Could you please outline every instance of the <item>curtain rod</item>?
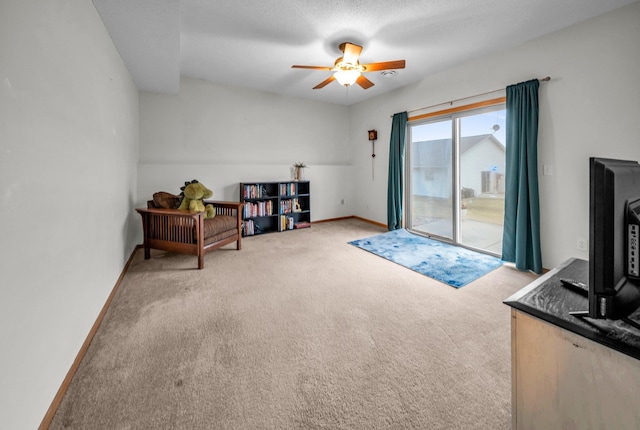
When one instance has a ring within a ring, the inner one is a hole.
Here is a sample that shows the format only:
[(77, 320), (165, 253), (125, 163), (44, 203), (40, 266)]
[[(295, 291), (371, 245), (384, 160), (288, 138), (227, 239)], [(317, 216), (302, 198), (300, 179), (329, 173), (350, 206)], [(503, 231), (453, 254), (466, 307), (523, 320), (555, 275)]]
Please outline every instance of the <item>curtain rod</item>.
[[(482, 96), (498, 92), (504, 90), (504, 88), (490, 91), (476, 95), (453, 100), (446, 102), (444, 102), (429, 106), (411, 110), (406, 113), (411, 113), (447, 104), (452, 105), (453, 103)], [(549, 81), (552, 79), (548, 76), (543, 78), (538, 79), (539, 82), (544, 82)], [(393, 117), (393, 115), (390, 116)]]

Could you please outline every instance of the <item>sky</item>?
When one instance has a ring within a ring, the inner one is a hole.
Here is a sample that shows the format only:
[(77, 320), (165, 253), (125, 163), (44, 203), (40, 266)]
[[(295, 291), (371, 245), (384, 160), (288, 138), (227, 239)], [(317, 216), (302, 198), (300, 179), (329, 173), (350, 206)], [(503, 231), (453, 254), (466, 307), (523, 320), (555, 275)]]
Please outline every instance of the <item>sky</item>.
[[(504, 145), (506, 141), (506, 110), (489, 112), (467, 116), (461, 118), (461, 133), (463, 137), (487, 134), (493, 134)], [(439, 120), (438, 122), (426, 123), (411, 126), (411, 140), (416, 142), (440, 139), (451, 138), (452, 132), (452, 122), (450, 118), (445, 120)], [(500, 126), (496, 132), (493, 128), (496, 125)]]

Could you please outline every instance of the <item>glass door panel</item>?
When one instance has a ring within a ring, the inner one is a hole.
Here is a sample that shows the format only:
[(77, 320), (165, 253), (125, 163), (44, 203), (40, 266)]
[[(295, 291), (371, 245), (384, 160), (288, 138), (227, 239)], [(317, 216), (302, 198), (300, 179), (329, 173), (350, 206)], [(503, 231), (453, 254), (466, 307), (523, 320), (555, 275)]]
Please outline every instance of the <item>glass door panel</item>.
[(460, 142), (459, 146), (460, 162), (460, 225), (458, 242), (466, 246), (487, 251), (494, 254), (501, 254), (504, 211), (505, 147), (505, 124), (506, 110), (495, 111), (460, 117)]
[(454, 236), (452, 183), (453, 177), (452, 136), (452, 119), (410, 126), (410, 201), (409, 228), (418, 232), (453, 240)]
[(506, 111), (503, 105), (478, 110), (462, 112), (428, 122), (409, 124), (409, 150), (407, 154), (407, 192), (408, 198), (407, 229), (467, 247), (499, 255), (502, 251), (502, 236), (504, 211), (505, 161), (505, 125)]

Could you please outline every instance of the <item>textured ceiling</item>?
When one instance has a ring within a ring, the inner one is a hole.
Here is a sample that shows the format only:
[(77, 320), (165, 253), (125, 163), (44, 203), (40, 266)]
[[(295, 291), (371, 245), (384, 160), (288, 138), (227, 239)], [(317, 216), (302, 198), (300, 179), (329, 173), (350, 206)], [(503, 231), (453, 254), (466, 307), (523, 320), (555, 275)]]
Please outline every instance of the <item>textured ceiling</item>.
[[(481, 56), (513, 46), (636, 1), (632, 0), (417, 0), (314, 0), (93, 0), (95, 6), (139, 89), (153, 92), (178, 93), (180, 76), (202, 79), (227, 85), (238, 86), (332, 103), (349, 105), (420, 80), (428, 75)], [(367, 90), (354, 86), (346, 88), (334, 82), (318, 91), (311, 88), (330, 76), (331, 72), (290, 68), (294, 64), (330, 66), (341, 54), (337, 46), (345, 40), (362, 46), (361, 63), (406, 59), (406, 68), (391, 77), (383, 77), (378, 71), (365, 74), (376, 85)]]

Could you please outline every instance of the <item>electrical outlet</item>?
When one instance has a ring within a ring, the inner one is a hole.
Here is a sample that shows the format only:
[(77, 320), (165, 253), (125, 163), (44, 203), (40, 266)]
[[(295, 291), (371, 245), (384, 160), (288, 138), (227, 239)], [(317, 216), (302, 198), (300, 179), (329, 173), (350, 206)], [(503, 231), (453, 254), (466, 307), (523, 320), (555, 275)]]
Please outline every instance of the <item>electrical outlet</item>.
[(577, 249), (581, 251), (588, 251), (588, 240), (584, 238), (580, 237), (578, 237), (577, 240)]

